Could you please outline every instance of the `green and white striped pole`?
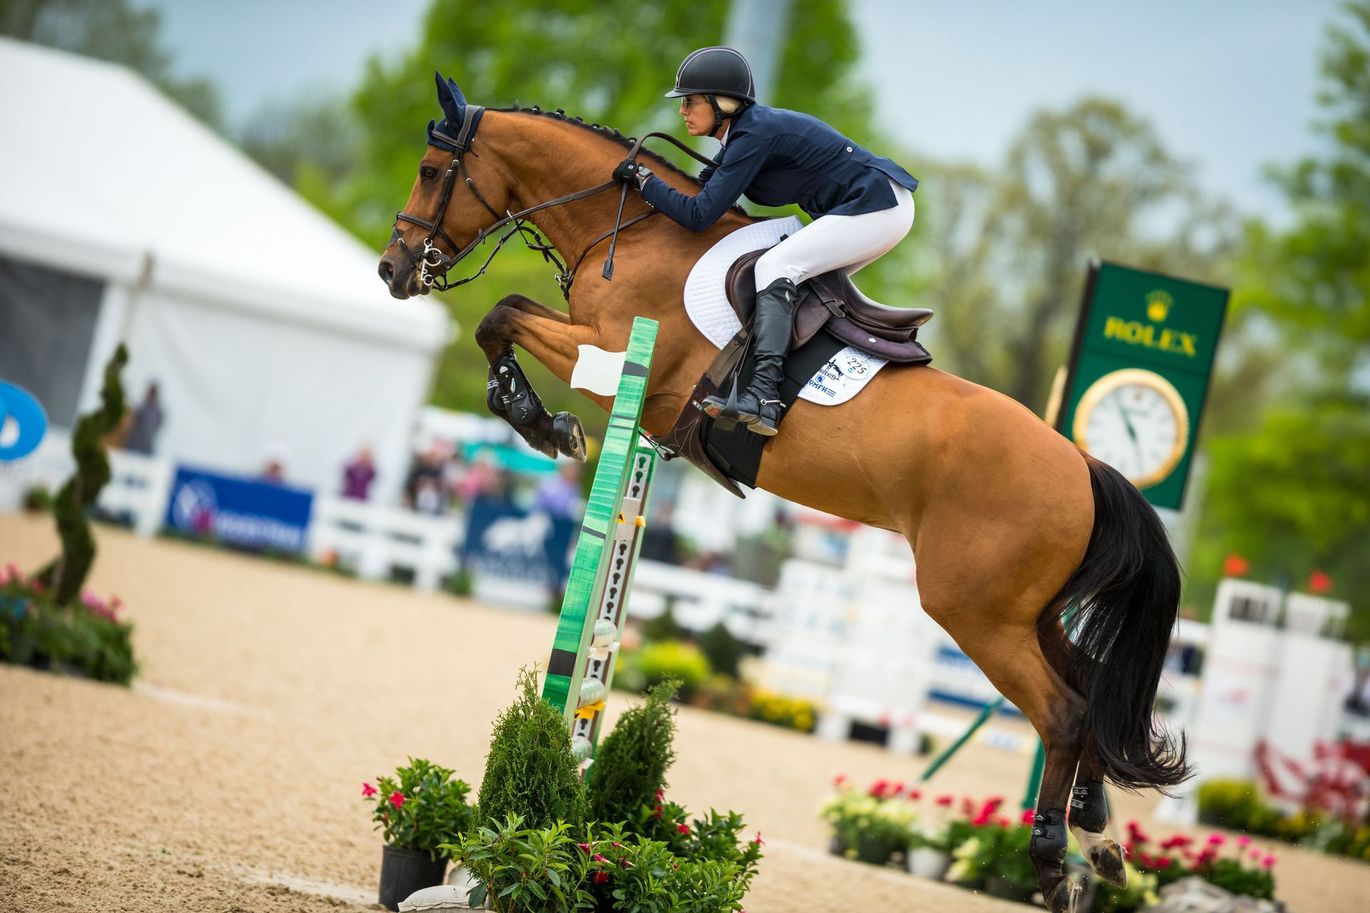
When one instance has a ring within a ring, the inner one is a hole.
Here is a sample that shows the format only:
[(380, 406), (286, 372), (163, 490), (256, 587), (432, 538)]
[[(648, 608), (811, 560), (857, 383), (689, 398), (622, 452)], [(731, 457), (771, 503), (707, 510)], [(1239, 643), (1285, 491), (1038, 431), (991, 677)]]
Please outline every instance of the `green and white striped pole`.
[(583, 763), (593, 756), (626, 614), (626, 604), (645, 521), (646, 502), (656, 458), (655, 449), (641, 440), (640, 423), (658, 322), (640, 317), (634, 320), (625, 360), (575, 550), (543, 690), (543, 698), (563, 712), (571, 729), (573, 751)]

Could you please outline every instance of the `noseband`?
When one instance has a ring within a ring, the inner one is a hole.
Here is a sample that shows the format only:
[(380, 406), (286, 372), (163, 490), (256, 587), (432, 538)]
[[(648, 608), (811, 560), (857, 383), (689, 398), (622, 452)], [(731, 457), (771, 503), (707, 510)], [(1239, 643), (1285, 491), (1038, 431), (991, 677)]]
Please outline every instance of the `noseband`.
[[(539, 252), (557, 271), (555, 278), (567, 300), (577, 271), (589, 252), (606, 239), (614, 237), (621, 231), (658, 213), (652, 209), (625, 222), (621, 220), (623, 208), (621, 198), (614, 226), (593, 239), (569, 268), (559, 257), (554, 246), (547, 242), (526, 220), (527, 216), (540, 211), (591, 197), (619, 186), (626, 199), (627, 185), (613, 180), (514, 212), (498, 213), (478, 189), (465, 163), (465, 151), (471, 141), (463, 142), (435, 130), (432, 136), (457, 150), (444, 175), (442, 191), (436, 211), (431, 220), (403, 211), (397, 213), (389, 244), (398, 244), (411, 269), (415, 270), (424, 288), (444, 291), (461, 286), (480, 277), (506, 242), (518, 234), (529, 249)], [(442, 227), (455, 183), (459, 176), (475, 197), (497, 221), (482, 230), (464, 247), (459, 246)], [(508, 230), (503, 233), (478, 271), (467, 277), (448, 281), (447, 273), (486, 240), (507, 226)], [(668, 140), (693, 157), (711, 166), (716, 164), (668, 134), (649, 133), (640, 139), (633, 139), (628, 158), (635, 159), (645, 139), (655, 137)], [(416, 253), (402, 238), (401, 222), (419, 226), (427, 231), (421, 252)], [(612, 274), (613, 245), (604, 271), (606, 279)], [(449, 256), (436, 243), (438, 239), (455, 252)]]

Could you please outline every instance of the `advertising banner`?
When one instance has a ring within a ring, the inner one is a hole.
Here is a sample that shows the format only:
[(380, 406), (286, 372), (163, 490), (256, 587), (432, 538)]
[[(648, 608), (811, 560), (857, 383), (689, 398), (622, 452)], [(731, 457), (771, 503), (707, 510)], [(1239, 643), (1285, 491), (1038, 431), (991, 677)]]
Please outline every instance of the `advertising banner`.
[(227, 475), (184, 466), (177, 466), (164, 522), (170, 529), (193, 536), (213, 539), (230, 546), (247, 550), (299, 554), (305, 550), (313, 498), (312, 491), (267, 481)]
[(544, 512), (528, 510), (504, 499), (478, 497), (471, 504), (467, 514), (468, 523), (462, 550), (462, 565), (488, 587), (496, 578), (512, 584), (536, 586), (549, 593), (559, 590), (565, 583), (568, 572), (568, 557), (572, 536), (578, 526), (577, 521), (567, 518), (553, 517)]

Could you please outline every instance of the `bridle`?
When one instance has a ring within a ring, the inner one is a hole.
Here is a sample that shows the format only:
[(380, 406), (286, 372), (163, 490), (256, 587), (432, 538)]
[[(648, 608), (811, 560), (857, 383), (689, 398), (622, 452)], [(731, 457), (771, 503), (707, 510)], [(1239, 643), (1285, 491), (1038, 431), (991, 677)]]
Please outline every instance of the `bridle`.
[[(567, 300), (577, 271), (592, 249), (606, 239), (612, 239), (604, 270), (605, 279), (611, 278), (615, 241), (620, 232), (656, 214), (655, 208), (623, 222), (622, 217), (628, 186), (613, 179), (590, 188), (561, 196), (516, 212), (505, 211), (503, 215), (496, 211), (477, 187), (465, 163), (465, 150), (470, 150), (474, 137), (463, 141), (435, 130), (430, 135), (456, 151), (445, 172), (441, 195), (432, 220), (402, 211), (398, 212), (389, 244), (398, 244), (410, 267), (417, 272), (420, 283), (427, 289), (446, 291), (471, 282), (482, 276), (503, 245), (517, 234), (528, 249), (536, 251), (557, 270), (555, 278)], [(594, 237), (568, 269), (556, 250), (526, 219), (534, 213), (597, 195), (617, 187), (622, 190), (614, 227)], [(478, 233), (464, 248), (453, 240), (442, 226), (458, 176), (496, 221)], [(507, 227), (486, 259), (473, 275), (449, 281), (446, 274), (485, 241)], [(650, 132), (640, 139), (633, 139), (627, 159), (635, 160), (645, 139), (653, 137), (665, 139), (707, 165), (716, 164), (668, 134)], [(401, 221), (426, 229), (422, 250), (417, 253), (402, 238)], [(439, 239), (457, 253), (448, 256), (436, 243)]]

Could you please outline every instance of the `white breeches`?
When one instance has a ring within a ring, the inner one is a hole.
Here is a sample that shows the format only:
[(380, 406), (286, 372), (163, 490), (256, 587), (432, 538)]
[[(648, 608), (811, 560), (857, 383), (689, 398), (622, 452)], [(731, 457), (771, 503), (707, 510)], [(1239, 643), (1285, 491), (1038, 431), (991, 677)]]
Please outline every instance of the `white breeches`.
[(889, 209), (856, 215), (827, 215), (819, 217), (772, 248), (757, 261), (755, 268), (756, 289), (762, 291), (779, 278), (788, 278), (796, 285), (829, 271), (842, 268), (850, 275), (885, 254), (907, 235), (914, 221), (915, 207), (912, 192), (891, 181), (897, 204)]

